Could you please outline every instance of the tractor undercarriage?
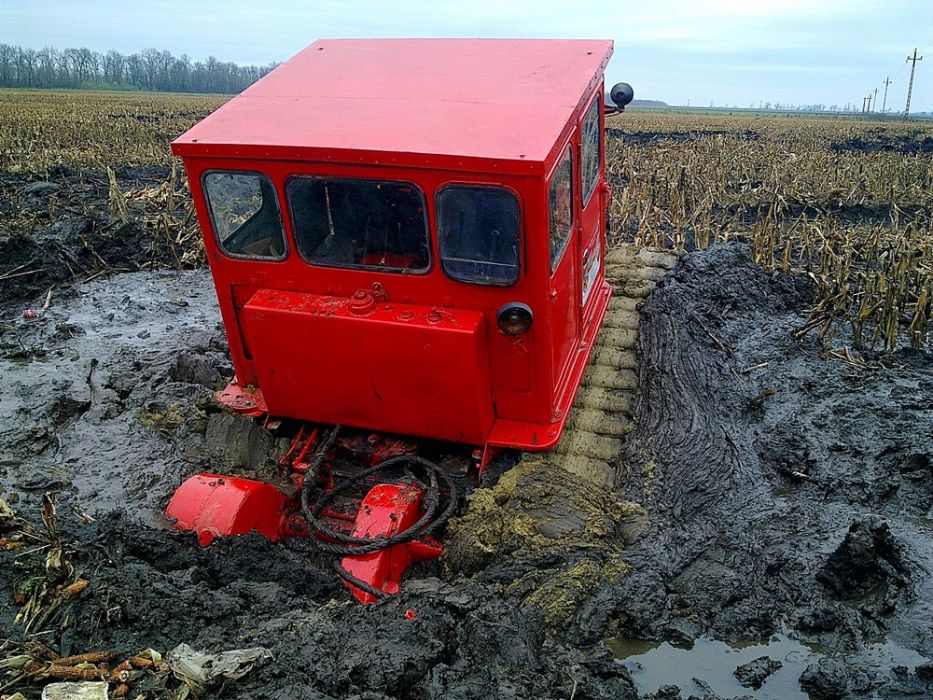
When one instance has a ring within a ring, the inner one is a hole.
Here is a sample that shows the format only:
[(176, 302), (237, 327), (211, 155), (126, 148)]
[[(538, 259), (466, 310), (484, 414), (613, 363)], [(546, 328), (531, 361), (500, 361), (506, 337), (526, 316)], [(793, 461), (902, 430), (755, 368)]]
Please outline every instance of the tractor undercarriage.
[[(333, 558), (335, 571), (361, 603), (373, 603), (398, 591), (404, 572), (415, 563), (437, 559), (444, 547), (434, 536), (456, 510), (461, 494), (470, 489), (499, 450), (489, 448), (464, 454), (451, 445), (308, 424), (287, 424), (269, 417), (261, 392), (239, 385), (235, 380), (216, 396), (220, 403), (232, 411), (263, 422), (265, 428), (292, 436), (290, 446), (279, 462), (282, 488), (256, 480), (202, 473), (191, 477), (177, 490), (166, 510), (179, 530), (195, 532), (203, 546), (217, 537), (248, 534), (254, 530), (274, 541), (290, 537), (308, 538), (325, 557)], [(676, 262), (674, 253), (620, 248), (607, 255), (606, 275), (614, 294), (560, 443), (549, 453), (559, 465), (602, 488), (612, 488), (614, 479), (611, 463), (629, 426), (637, 388), (636, 346), (638, 322), (637, 304)]]
[[(470, 471), (471, 457), (445, 453), (438, 463), (419, 454), (426, 447), (410, 440), (357, 431), (300, 424), (289, 430), (278, 421), (266, 420), (266, 428), (293, 433), (289, 449), (279, 461), (282, 489), (262, 481), (200, 472), (186, 480), (175, 493), (166, 511), (178, 530), (196, 532), (201, 546), (208, 546), (215, 538), (257, 532), (275, 542), (290, 537), (308, 538), (325, 557), (333, 558), (335, 571), (359, 601), (367, 605), (397, 592), (403, 575), (412, 564), (437, 559), (444, 547), (432, 534), (449, 519), (457, 505), (459, 490), (456, 483)], [(262, 398), (257, 392), (246, 392), (233, 385), (218, 395), (221, 402), (240, 413), (255, 417)]]

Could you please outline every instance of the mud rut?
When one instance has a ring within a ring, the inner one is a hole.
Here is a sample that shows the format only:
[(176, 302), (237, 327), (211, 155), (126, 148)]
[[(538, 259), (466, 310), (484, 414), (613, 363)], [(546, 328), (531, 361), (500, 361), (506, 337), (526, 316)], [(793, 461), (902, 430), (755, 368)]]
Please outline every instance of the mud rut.
[(606, 261), (606, 277), (613, 288), (613, 296), (588, 367), (576, 397), (573, 410), (559, 444), (548, 456), (563, 468), (601, 487), (613, 488), (616, 478), (616, 468), (610, 464), (621, 451), (624, 439), (633, 427), (634, 408), (638, 393), (638, 362), (636, 350), (638, 339), (639, 316), (638, 305), (676, 264), (678, 256), (670, 251), (640, 248), (630, 245), (622, 245), (609, 250)]

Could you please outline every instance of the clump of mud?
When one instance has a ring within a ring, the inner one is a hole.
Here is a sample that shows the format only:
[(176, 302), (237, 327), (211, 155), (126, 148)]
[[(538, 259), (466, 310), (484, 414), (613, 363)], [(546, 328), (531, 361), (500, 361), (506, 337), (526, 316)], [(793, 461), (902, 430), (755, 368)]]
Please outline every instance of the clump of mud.
[(627, 568), (620, 558), (624, 542), (622, 526), (647, 514), (636, 503), (623, 503), (599, 487), (547, 460), (529, 457), (501, 476), (494, 488), (474, 490), (461, 516), (451, 523), (445, 537), (446, 548), (443, 560), (446, 576), (467, 574), (494, 585), (503, 596), (542, 611), (551, 631), (567, 631), (581, 604), (601, 586), (621, 579)]
[(859, 600), (869, 596), (890, 599), (886, 606), (892, 611), (896, 608), (898, 594), (909, 585), (911, 568), (905, 560), (902, 546), (893, 535), (888, 524), (883, 521), (857, 521), (852, 524), (840, 546), (828, 557), (824, 566), (817, 575), (817, 580), (825, 586), (832, 597), (838, 600)]

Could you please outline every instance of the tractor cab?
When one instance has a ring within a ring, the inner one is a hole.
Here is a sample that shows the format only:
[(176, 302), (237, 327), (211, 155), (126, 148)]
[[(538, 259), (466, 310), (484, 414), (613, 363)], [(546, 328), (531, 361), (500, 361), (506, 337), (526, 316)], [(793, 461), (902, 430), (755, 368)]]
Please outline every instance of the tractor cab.
[(480, 471), (499, 449), (548, 450), (558, 442), (609, 302), (610, 288), (603, 278), (608, 197), (604, 174), (604, 71), (612, 53), (612, 42), (592, 40), (318, 40), (174, 141), (173, 152), (184, 159), (237, 375), (219, 399), (230, 408), (252, 415), (461, 444), (476, 448)]

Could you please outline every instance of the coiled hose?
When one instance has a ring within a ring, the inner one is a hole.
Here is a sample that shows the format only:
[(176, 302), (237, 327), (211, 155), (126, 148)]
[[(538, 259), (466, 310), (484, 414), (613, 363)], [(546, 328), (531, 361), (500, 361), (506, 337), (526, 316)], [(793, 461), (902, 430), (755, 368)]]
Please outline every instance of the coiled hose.
[[(332, 490), (317, 499), (317, 486), (324, 461), (337, 438), (341, 426), (335, 426), (323, 440), (312, 457), (304, 478), (300, 496), (301, 510), (307, 522), (310, 539), (318, 550), (341, 558), (348, 555), (357, 556), (383, 550), (394, 545), (419, 539), (434, 532), (448, 521), (457, 505), (457, 488), (451, 477), (437, 464), (422, 457), (405, 454), (392, 457), (337, 484)], [(423, 491), (423, 513), (417, 521), (405, 529), (389, 537), (362, 538), (337, 531), (324, 524), (321, 517), (324, 510), (341, 494), (357, 485), (361, 481), (383, 471), (398, 470), (404, 466), (410, 477)], [(387, 597), (386, 593), (353, 576), (341, 566), (340, 559), (335, 559), (332, 564), (338, 576), (359, 589), (381, 600)], [(322, 537), (332, 541), (323, 541)]]

